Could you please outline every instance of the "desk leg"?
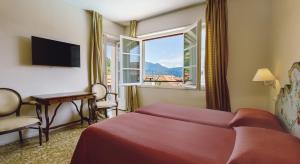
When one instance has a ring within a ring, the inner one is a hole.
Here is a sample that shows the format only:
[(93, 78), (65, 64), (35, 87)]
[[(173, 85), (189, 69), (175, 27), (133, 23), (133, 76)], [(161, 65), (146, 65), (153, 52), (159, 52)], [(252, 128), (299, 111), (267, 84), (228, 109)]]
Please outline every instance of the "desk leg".
[(75, 107), (81, 119), (80, 121), (82, 125), (83, 123), (83, 121), (86, 120), (89, 124), (90, 126), (90, 122), (89, 118), (83, 116), (83, 109), (84, 101), (82, 98), (80, 108), (79, 110), (75, 102), (72, 101), (72, 103)]
[(46, 128), (44, 130), (45, 135), (46, 139), (46, 141), (49, 141), (49, 128), (50, 126), (48, 112), (48, 105), (45, 105), (45, 114), (46, 124)]
[(88, 105), (89, 115), (89, 119), (88, 117), (89, 121), (89, 122), (93, 122), (94, 119), (93, 114), (92, 103), (92, 99), (88, 99)]
[(83, 98), (81, 101), (79, 115), (80, 113), (81, 121), (81, 125), (82, 125), (84, 120), (83, 111), (83, 105), (84, 103)]

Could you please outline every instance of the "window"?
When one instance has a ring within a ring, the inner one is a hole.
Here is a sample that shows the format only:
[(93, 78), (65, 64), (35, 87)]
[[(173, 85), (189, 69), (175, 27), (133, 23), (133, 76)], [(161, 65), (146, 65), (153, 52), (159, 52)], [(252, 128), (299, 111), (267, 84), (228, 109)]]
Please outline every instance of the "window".
[(136, 85), (141, 84), (142, 80), (142, 74), (141, 76), (142, 70), (141, 72), (142, 67), (141, 46), (141, 40), (133, 38), (122, 36), (121, 37), (121, 41), (120, 45), (121, 47), (120, 52), (121, 50), (120, 59), (121, 57), (120, 68), (121, 77), (120, 80), (122, 85)]
[(127, 37), (121, 37), (121, 48), (122, 46), (121, 55), (121, 83), (124, 85), (139, 85), (139, 84), (164, 87), (179, 87), (200, 88), (204, 88), (205, 83), (204, 74), (205, 44), (205, 28), (199, 23), (188, 28), (183, 32), (167, 36), (158, 36), (160, 37), (144, 40)]
[[(105, 73), (106, 79), (106, 85), (109, 91), (113, 92), (118, 93), (118, 102), (119, 109), (125, 109), (125, 96), (124, 87), (123, 87), (119, 85), (120, 69), (119, 51), (119, 47), (120, 43), (115, 40), (112, 40), (105, 37), (104, 43), (104, 50), (106, 66), (106, 75)], [(112, 99), (115, 97), (110, 95), (109, 95), (108, 99)]]
[(113, 55), (115, 52), (115, 48), (112, 43), (106, 43), (105, 50), (105, 54), (106, 70), (106, 83), (107, 83), (106, 85), (108, 89), (108, 90), (112, 90), (113, 86), (112, 87), (113, 82), (112, 84), (113, 77), (112, 74), (113, 66), (112, 59)]
[(161, 86), (172, 87), (178, 87), (183, 85), (183, 78), (182, 74), (183, 70), (183, 51), (184, 47), (182, 43), (183, 43), (183, 34), (178, 34), (180, 35), (171, 36), (155, 39), (144, 41), (144, 55), (145, 59), (144, 66), (144, 84), (147, 85)]
[(183, 74), (183, 78), (184, 84), (191, 86), (196, 86), (197, 82), (197, 65), (198, 61), (197, 50), (197, 26), (196, 26), (184, 34), (184, 58)]

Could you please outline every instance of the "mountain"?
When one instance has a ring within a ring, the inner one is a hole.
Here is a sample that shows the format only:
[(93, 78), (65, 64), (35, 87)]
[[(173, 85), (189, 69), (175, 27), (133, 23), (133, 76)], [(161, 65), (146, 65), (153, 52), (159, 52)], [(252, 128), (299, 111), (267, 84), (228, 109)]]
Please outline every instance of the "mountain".
[(146, 75), (173, 75), (177, 77), (182, 77), (182, 67), (176, 67), (170, 68), (163, 66), (158, 63), (155, 64), (150, 62), (145, 62), (145, 71)]
[(182, 73), (183, 69), (182, 67), (175, 67), (173, 68), (169, 68), (169, 74), (173, 75), (177, 77), (182, 77)]

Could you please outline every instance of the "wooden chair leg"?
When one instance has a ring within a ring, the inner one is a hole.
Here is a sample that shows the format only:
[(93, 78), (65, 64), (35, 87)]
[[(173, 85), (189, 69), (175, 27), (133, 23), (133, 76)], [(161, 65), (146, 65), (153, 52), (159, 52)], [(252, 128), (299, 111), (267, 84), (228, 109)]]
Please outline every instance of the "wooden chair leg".
[(21, 130), (17, 131), (19, 132), (19, 135), (20, 143), (23, 143), (22, 131)]
[(93, 121), (94, 123), (98, 121), (98, 117), (97, 119), (98, 115), (97, 117), (97, 111), (95, 110), (94, 109), (92, 113), (93, 117), (92, 115)]
[(40, 125), (39, 127), (39, 143), (41, 147), (42, 145), (42, 130)]
[(104, 113), (106, 118), (108, 118), (108, 115), (107, 110), (106, 108), (104, 112), (106, 113)]
[(103, 115), (101, 110), (99, 110), (95, 112), (95, 121), (98, 122), (99, 120), (99, 118), (103, 118)]

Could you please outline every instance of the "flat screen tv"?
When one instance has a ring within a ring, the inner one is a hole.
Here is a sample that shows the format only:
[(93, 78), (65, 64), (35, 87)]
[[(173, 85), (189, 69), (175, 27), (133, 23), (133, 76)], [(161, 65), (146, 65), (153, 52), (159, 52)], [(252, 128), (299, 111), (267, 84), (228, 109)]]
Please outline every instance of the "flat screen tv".
[(68, 67), (80, 67), (80, 46), (78, 45), (47, 39), (38, 37), (32, 36), (32, 64), (35, 65), (59, 66)]

